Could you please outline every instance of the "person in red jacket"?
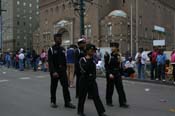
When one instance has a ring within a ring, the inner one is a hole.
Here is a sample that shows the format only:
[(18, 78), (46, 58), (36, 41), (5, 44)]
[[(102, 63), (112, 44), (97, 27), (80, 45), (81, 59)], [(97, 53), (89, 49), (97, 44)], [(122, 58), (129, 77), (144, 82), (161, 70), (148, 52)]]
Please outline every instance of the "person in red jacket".
[(148, 54), (149, 58), (150, 58), (151, 66), (151, 80), (153, 80), (157, 78), (157, 65), (156, 58), (157, 60), (158, 51), (156, 47), (153, 48), (154, 50)]

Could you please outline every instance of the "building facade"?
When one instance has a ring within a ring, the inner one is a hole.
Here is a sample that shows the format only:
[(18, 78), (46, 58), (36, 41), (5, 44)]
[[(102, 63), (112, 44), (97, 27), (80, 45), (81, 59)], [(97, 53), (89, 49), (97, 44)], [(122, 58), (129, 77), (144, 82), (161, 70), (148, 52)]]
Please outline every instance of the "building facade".
[(39, 0), (2, 0), (2, 8), (6, 10), (6, 12), (4, 12), (2, 16), (3, 18), (2, 25), (3, 23), (3, 50), (6, 51), (15, 51), (19, 49), (20, 48), (24, 48), (24, 49), (28, 48), (32, 49), (32, 38), (33, 33), (39, 26)]
[[(2, 9), (7, 11), (3, 12), (2, 13), (2, 39), (3, 43), (2, 44), (2, 48), (5, 48), (7, 50), (12, 50), (14, 45), (12, 44), (14, 44), (13, 39), (13, 33), (14, 35), (13, 28), (13, 19), (14, 21), (13, 16), (13, 0), (7, 0), (9, 1), (5, 0), (2, 0)], [(8, 45), (8, 49), (7, 47)]]
[[(139, 47), (142, 47), (151, 49), (153, 45), (153, 40), (157, 40), (164, 39), (166, 42), (166, 47), (168, 51), (173, 48), (175, 44), (175, 39), (174, 41), (175, 33), (175, 9), (174, 7), (175, 1), (155, 0), (93, 0), (93, 3), (86, 3), (85, 19), (85, 35), (89, 40), (91, 42), (95, 44), (99, 47), (108, 47), (110, 42), (113, 41), (120, 43), (120, 48), (123, 53), (130, 50), (133, 54), (137, 51)], [(67, 46), (71, 44), (75, 44), (80, 36), (80, 25), (79, 14), (75, 11), (73, 6), (71, 0), (40, 0), (40, 30), (39, 34), (40, 36), (39, 40), (41, 44), (39, 49), (46, 48), (46, 49), (53, 44), (53, 34), (63, 30), (63, 45)]]

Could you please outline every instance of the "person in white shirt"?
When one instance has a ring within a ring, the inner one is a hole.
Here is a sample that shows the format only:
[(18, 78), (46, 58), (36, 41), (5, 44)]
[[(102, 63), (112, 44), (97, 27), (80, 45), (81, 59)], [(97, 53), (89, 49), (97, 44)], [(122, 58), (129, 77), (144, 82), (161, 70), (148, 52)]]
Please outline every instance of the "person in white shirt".
[(23, 52), (23, 51), (20, 50), (19, 59), (19, 69), (20, 71), (24, 71), (24, 60), (25, 56)]
[(145, 79), (145, 66), (147, 59), (147, 55), (143, 48), (139, 48), (139, 50), (135, 57), (136, 62), (137, 64), (138, 74), (138, 78), (141, 79)]

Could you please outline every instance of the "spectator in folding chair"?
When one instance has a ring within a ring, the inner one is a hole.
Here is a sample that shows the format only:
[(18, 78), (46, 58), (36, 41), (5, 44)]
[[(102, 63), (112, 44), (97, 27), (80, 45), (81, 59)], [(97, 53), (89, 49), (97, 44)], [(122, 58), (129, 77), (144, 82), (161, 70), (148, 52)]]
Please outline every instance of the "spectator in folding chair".
[(124, 65), (125, 70), (129, 77), (133, 79), (134, 77), (135, 79), (135, 75), (134, 64), (131, 56), (130, 58), (129, 56), (128, 61), (126, 61), (125, 66)]

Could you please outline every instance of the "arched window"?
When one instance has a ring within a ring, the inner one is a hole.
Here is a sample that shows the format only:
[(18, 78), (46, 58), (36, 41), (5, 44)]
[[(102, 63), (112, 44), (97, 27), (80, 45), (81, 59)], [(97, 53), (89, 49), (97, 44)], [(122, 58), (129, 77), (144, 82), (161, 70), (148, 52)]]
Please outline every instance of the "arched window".
[(112, 36), (112, 23), (110, 21), (107, 25), (107, 34), (108, 36)]

